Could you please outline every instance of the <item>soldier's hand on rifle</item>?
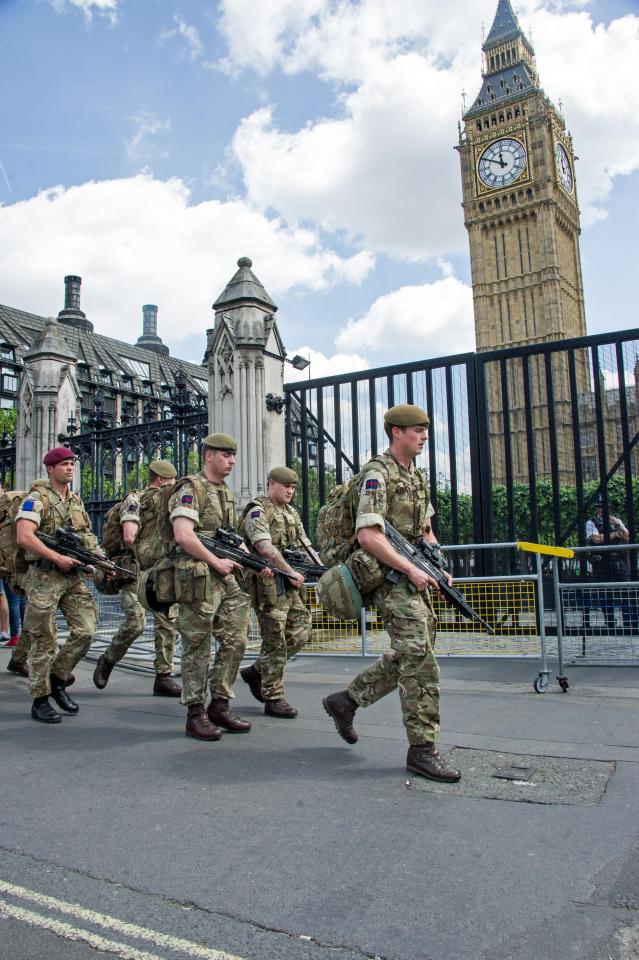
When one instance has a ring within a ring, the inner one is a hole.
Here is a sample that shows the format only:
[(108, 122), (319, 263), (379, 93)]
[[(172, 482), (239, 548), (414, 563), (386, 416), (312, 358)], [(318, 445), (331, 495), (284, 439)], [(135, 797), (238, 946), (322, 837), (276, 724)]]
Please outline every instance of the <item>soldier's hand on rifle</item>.
[(301, 588), (304, 583), (304, 575), (294, 570), (289, 576), (289, 580), (293, 587), (297, 589)]
[(82, 562), (75, 558), (58, 554), (55, 561), (56, 566), (63, 572), (67, 573), (71, 571), (76, 567), (83, 566)]
[(215, 564), (211, 564), (216, 573), (223, 577), (225, 577), (233, 573), (234, 570), (241, 570), (242, 568), (240, 564), (235, 561), (228, 558), (215, 558)]
[(439, 590), (438, 585), (436, 581), (421, 570), (411, 564), (408, 570), (406, 571), (406, 575), (410, 581), (415, 586), (418, 591), (423, 591), (429, 586)]
[(259, 578), (267, 580), (271, 579), (275, 576), (273, 572), (270, 568), (266, 567), (257, 574)]

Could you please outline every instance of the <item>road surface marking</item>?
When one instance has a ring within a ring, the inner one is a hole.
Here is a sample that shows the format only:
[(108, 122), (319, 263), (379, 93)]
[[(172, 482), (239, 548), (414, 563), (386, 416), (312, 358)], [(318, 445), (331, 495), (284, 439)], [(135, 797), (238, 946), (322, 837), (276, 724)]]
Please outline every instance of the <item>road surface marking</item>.
[[(156, 945), (176, 951), (182, 951), (191, 957), (203, 960), (243, 960), (241, 958), (223, 951), (209, 948), (195, 942), (161, 933), (157, 931), (134, 924), (49, 896), (0, 880), (0, 892), (29, 901), (49, 910), (55, 910), (106, 929), (111, 929), (123, 935), (146, 940)], [(140, 960), (152, 956), (136, 951), (131, 957)], [(45, 923), (59, 923), (42, 916)], [(10, 907), (11, 910), (21, 910), (22, 908)], [(39, 917), (39, 914), (28, 914), (33, 917)], [(0, 901), (4, 908), (10, 906)], [(88, 932), (86, 936), (94, 936)], [(23, 911), (26, 915), (30, 911)]]

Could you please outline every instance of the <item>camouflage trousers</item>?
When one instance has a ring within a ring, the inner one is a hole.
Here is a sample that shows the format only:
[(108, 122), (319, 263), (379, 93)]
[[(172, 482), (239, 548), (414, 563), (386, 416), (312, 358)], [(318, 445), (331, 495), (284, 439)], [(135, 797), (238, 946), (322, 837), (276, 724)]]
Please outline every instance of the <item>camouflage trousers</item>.
[[(211, 573), (209, 599), (180, 603), (177, 624), (182, 640), (182, 703), (186, 705), (204, 704), (207, 694), (207, 675), (212, 696), (216, 698), (233, 698), (233, 686), (244, 654), (251, 614), (250, 597), (240, 588), (235, 577), (220, 578)], [(210, 667), (212, 632), (218, 645), (214, 663)]]
[(31, 642), (31, 637), (29, 633), (23, 626), (19, 640), (11, 655), (11, 659), (14, 663), (21, 664), (27, 663)]
[[(144, 632), (146, 621), (145, 612), (137, 597), (137, 585), (130, 584), (120, 590), (120, 604), (124, 613), (124, 618), (105, 653), (106, 659), (113, 664), (118, 663), (125, 655), (131, 646)], [(154, 667), (157, 675), (170, 675), (173, 668), (173, 655), (176, 637), (177, 605), (170, 608), (168, 617), (157, 612), (153, 614), (155, 654)]]
[(439, 668), (434, 652), (436, 618), (421, 593), (410, 593), (407, 579), (403, 576), (397, 584), (385, 583), (373, 593), (370, 602), (382, 612), (385, 627), (390, 637), (391, 652), (383, 655), (370, 667), (355, 677), (348, 688), (348, 693), (359, 706), (368, 707), (398, 687), (404, 724), (410, 745), (422, 745), (436, 740), (440, 725), (439, 704)]
[(311, 617), (298, 590), (288, 588), (274, 603), (264, 604), (257, 612), (262, 642), (259, 656), (254, 665), (261, 676), (261, 689), (264, 700), (276, 700), (284, 698), (284, 688), (283, 677), (286, 661), (304, 647), (311, 635)]
[[(24, 628), (32, 639), (29, 652), (29, 682), (31, 696), (35, 698), (50, 695), (50, 673), (65, 681), (78, 662), (85, 656), (92, 642), (97, 622), (97, 606), (80, 573), (66, 576), (58, 571), (43, 570), (32, 563), (27, 574), (25, 589), (27, 600), (24, 622)], [(64, 645), (57, 649), (56, 636), (56, 613), (59, 606), (69, 626), (69, 635)]]

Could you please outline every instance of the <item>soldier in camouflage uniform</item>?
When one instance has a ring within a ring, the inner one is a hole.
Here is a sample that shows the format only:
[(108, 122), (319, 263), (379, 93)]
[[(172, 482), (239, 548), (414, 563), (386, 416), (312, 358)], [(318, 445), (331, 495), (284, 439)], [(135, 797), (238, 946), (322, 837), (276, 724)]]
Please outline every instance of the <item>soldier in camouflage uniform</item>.
[[(27, 602), (24, 627), (32, 639), (29, 654), (29, 677), (33, 719), (45, 723), (59, 723), (61, 718), (49, 701), (50, 695), (65, 713), (76, 714), (79, 708), (66, 691), (65, 686), (72, 670), (89, 649), (96, 629), (97, 608), (81, 574), (76, 571), (81, 561), (63, 555), (45, 546), (36, 536), (37, 529), (52, 536), (58, 527), (70, 527), (82, 537), (85, 548), (97, 551), (97, 540), (91, 531), (89, 518), (78, 495), (70, 490), (76, 456), (69, 448), (59, 447), (48, 451), (44, 458), (48, 479), (35, 482), (21, 504), (16, 516), (16, 539), (18, 546), (24, 550), (29, 565), (25, 583)], [(55, 618), (59, 606), (69, 625), (69, 635), (63, 646), (57, 651)]]
[[(162, 486), (173, 485), (177, 474), (173, 465), (169, 461), (158, 460), (149, 463), (149, 486), (140, 494), (132, 492), (120, 504), (119, 519), (122, 530), (122, 541), (126, 550), (115, 561), (120, 565), (124, 565), (137, 575), (139, 570), (135, 553), (135, 542), (140, 530), (141, 514), (147, 504), (151, 505)], [(124, 582), (120, 590), (120, 603), (124, 613), (124, 619), (104, 654), (100, 656), (93, 675), (94, 684), (100, 689), (106, 687), (113, 668), (125, 655), (130, 647), (144, 632), (146, 617), (144, 609), (137, 598), (137, 579)], [(176, 697), (181, 696), (181, 688), (172, 678), (174, 648), (177, 632), (175, 624), (178, 609), (174, 606), (169, 617), (157, 612), (153, 612), (155, 649), (155, 675), (153, 694), (157, 696)]]
[(262, 644), (259, 657), (254, 664), (239, 672), (258, 701), (265, 703), (265, 715), (281, 718), (295, 718), (298, 711), (285, 700), (283, 677), (286, 661), (307, 643), (311, 633), (311, 616), (304, 602), (303, 587), (304, 577), (292, 569), (282, 556), (281, 549), (289, 546), (298, 547), (307, 552), (312, 562), (320, 563), (304, 530), (299, 514), (290, 504), (295, 492), (298, 474), (286, 467), (275, 467), (268, 475), (268, 495), (256, 498), (244, 510), (240, 531), (258, 554), (293, 575), (284, 592), (278, 597), (274, 581), (255, 581), (256, 610), (262, 638)]
[[(224, 730), (234, 733), (248, 732), (252, 725), (230, 712), (229, 703), (246, 644), (251, 612), (250, 597), (240, 586), (234, 574), (242, 569), (235, 561), (214, 556), (196, 536), (196, 531), (214, 537), (218, 527), (236, 526), (236, 507), (234, 495), (224, 481), (233, 469), (237, 445), (231, 437), (220, 433), (207, 436), (203, 442), (203, 469), (198, 475), (179, 480), (168, 506), (176, 545), (175, 580), (179, 587), (179, 606), (178, 627), (182, 640), (182, 702), (188, 706), (186, 734), (202, 740), (219, 740)], [(215, 660), (209, 674), (212, 631), (218, 644)], [(207, 692), (207, 675), (212, 698), (208, 710), (204, 710)]]
[[(384, 416), (385, 430), (391, 445), (382, 458), (374, 458), (361, 473), (357, 488), (356, 535), (365, 560), (379, 567), (378, 583), (366, 600), (379, 609), (390, 637), (391, 651), (353, 679), (347, 690), (326, 696), (323, 703), (343, 739), (350, 743), (358, 741), (352, 722), (357, 708), (370, 706), (395, 689), (399, 689), (404, 724), (410, 744), (406, 764), (408, 770), (434, 780), (452, 782), (460, 780), (460, 773), (448, 765), (438, 752), (435, 743), (439, 728), (439, 669), (434, 651), (436, 620), (428, 588), (437, 584), (395, 551), (384, 535), (384, 518), (412, 543), (417, 543), (421, 537), (436, 544), (430, 521), (429, 499), (423, 474), (414, 467), (413, 458), (420, 454), (428, 436), (429, 415), (415, 405), (403, 404), (391, 408)], [(384, 579), (389, 567), (403, 574), (396, 584)]]

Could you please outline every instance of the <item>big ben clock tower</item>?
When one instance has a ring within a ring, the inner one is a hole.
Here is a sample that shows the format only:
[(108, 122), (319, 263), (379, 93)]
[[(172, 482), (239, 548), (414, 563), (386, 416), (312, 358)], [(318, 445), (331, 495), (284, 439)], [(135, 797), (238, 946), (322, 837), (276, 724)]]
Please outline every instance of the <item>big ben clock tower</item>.
[(477, 351), (481, 351), (586, 335), (579, 245), (580, 227), (572, 143), (563, 118), (546, 96), (539, 83), (533, 48), (521, 29), (509, 0), (499, 0), (494, 22), (483, 46), (483, 83), (477, 98), (464, 116), (458, 147), (461, 161), (464, 217), (469, 236)]

